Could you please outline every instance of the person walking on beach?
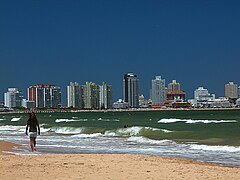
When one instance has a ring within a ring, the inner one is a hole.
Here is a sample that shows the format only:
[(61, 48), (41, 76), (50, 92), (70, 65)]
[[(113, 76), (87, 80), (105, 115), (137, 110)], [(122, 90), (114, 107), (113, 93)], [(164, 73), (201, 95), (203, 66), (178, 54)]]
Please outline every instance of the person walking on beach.
[(29, 113), (29, 117), (26, 127), (26, 135), (29, 135), (30, 139), (30, 146), (32, 151), (36, 151), (36, 139), (37, 135), (40, 135), (40, 127), (38, 121), (34, 112), (30, 112), (32, 113)]

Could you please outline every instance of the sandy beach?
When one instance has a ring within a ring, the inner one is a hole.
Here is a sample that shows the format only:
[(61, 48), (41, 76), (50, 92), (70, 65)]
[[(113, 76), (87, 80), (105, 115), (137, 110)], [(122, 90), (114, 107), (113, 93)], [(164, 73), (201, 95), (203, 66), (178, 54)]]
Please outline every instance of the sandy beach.
[(17, 144), (3, 141), (0, 141), (0, 179), (77, 179), (220, 179), (224, 180), (229, 179), (239, 179), (240, 175), (240, 168), (232, 167), (224, 167), (208, 163), (203, 163), (184, 159), (155, 156), (142, 155), (120, 154), (59, 154), (37, 155), (34, 154), (30, 155), (13, 155), (10, 153), (4, 153), (1, 151), (14, 151), (12, 148)]

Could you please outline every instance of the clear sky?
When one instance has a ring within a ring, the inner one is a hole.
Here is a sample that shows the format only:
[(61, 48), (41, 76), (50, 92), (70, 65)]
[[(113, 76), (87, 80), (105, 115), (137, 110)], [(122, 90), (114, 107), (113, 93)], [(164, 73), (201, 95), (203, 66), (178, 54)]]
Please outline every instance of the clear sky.
[(145, 0), (54, 0), (11, 0), (0, 2), (0, 58), (1, 62), (0, 71), (0, 100), (3, 100), (3, 93), (10, 87), (17, 87), (24, 92), (26, 98), (26, 88), (37, 83), (49, 83), (61, 86), (64, 100), (66, 96), (66, 87), (70, 81), (76, 81), (82, 84), (89, 80), (98, 83), (105, 81), (114, 86), (114, 100), (122, 97), (122, 81), (124, 73), (131, 72), (137, 74), (140, 81), (140, 92), (148, 97), (152, 79), (157, 75), (161, 75), (168, 83), (173, 79), (179, 81), (186, 92), (188, 98), (193, 97), (193, 91), (199, 86), (203, 86), (218, 96), (224, 96), (224, 84), (230, 81), (240, 84), (240, 0), (234, 0)]

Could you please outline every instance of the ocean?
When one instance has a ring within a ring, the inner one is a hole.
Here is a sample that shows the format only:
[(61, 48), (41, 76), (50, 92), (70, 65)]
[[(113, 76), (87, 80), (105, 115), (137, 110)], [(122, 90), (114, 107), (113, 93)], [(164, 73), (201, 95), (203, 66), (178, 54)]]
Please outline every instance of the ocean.
[[(186, 158), (204, 162), (210, 162), (228, 166), (233, 166), (240, 167), (240, 110), (163, 110), (159, 111), (139, 111), (85, 112), (44, 113), (36, 113), (41, 127), (41, 135), (37, 137), (37, 152), (35, 154), (60, 153), (102, 153), (135, 154), (156, 155), (174, 157)], [(28, 114), (0, 114), (0, 140), (4, 140), (22, 144), (22, 151), (15, 154), (32, 154), (28, 145), (29, 139), (25, 134), (25, 130)]]

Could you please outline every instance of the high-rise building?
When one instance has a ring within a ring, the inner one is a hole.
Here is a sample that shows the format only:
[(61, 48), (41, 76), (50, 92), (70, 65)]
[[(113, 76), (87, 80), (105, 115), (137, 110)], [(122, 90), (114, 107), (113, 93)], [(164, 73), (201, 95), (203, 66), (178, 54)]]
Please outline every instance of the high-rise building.
[(23, 99), (22, 102), (22, 107), (29, 109), (33, 109), (34, 107), (34, 101), (29, 101), (25, 99)]
[(57, 108), (61, 107), (61, 88), (57, 86), (49, 84), (38, 84), (34, 86), (30, 86), (28, 89), (28, 100), (30, 101), (34, 101), (34, 108)]
[(135, 76), (133, 73), (129, 73), (124, 75), (123, 84), (123, 91), (124, 101), (128, 103), (129, 107), (134, 108), (140, 107), (139, 106), (139, 81), (136, 74)]
[(238, 98), (240, 98), (240, 85), (238, 88)]
[(19, 88), (8, 88), (8, 90), (5, 94), (4, 92), (4, 102), (5, 106), (10, 108), (21, 107), (22, 105), (22, 101), (23, 97), (22, 92), (17, 89)]
[(237, 84), (232, 83), (234, 82), (229, 82), (229, 83), (225, 85), (225, 96), (226, 98), (230, 98), (234, 99), (238, 98), (238, 88)]
[(205, 96), (209, 94), (208, 90), (202, 87), (197, 87), (199, 88), (195, 90), (194, 93), (194, 99), (199, 100), (200, 98), (200, 96)]
[(70, 84), (71, 85), (67, 86), (67, 107), (72, 107), (82, 109), (84, 107), (83, 96), (83, 88), (79, 83), (75, 82), (70, 82)]
[(99, 101), (100, 99), (99, 105), (100, 103), (100, 108), (103, 109), (108, 109), (112, 108), (112, 86), (107, 84), (108, 83), (103, 82), (102, 85), (99, 86), (100, 94)]
[(168, 92), (176, 91), (180, 91), (181, 90), (181, 86), (179, 82), (178, 84), (176, 80), (172, 80), (172, 82), (168, 84)]
[(164, 104), (164, 102), (166, 99), (166, 92), (165, 83), (165, 79), (161, 79), (161, 76), (156, 76), (155, 79), (152, 80), (152, 86), (151, 93), (152, 105), (160, 105)]
[(96, 84), (92, 82), (86, 82), (86, 83), (83, 87), (84, 104), (84, 108), (89, 109), (97, 109), (101, 108), (99, 106), (99, 86)]
[(60, 108), (62, 106), (61, 97), (61, 88), (57, 86), (53, 86), (52, 89), (52, 93), (51, 91), (52, 96), (51, 100), (52, 102), (51, 107), (54, 108)]

